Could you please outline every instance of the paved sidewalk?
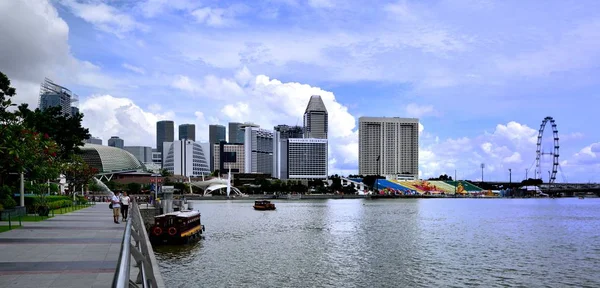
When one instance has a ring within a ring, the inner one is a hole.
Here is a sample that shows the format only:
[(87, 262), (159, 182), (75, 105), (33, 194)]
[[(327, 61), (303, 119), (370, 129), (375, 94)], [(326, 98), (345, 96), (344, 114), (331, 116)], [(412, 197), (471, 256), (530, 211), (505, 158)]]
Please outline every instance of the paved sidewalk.
[(120, 246), (124, 231), (125, 223), (115, 224), (112, 219), (112, 213), (107, 203), (99, 203), (94, 206), (54, 217), (40, 222), (24, 222), (21, 228), (0, 233), (0, 287), (12, 287), (16, 288), (27, 287), (110, 287), (117, 263)]

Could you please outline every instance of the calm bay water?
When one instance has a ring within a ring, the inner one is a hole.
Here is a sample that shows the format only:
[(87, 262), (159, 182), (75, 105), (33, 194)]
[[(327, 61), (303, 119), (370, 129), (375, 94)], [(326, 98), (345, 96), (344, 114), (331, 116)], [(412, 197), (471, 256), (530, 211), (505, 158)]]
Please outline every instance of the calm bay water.
[(582, 199), (566, 198), (562, 199), (439, 199), (276, 201), (277, 211), (253, 211), (252, 201), (194, 201), (194, 209), (202, 212), (202, 221), (206, 226), (204, 237), (198, 244), (180, 247), (154, 247), (167, 287), (461, 287), (470, 286), (495, 287), (600, 287), (600, 198)]

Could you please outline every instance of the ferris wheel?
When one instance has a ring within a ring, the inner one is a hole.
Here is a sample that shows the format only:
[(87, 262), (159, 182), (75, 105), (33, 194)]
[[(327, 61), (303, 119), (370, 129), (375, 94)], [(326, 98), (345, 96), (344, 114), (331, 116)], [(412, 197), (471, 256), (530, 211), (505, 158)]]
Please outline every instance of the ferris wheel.
[[(536, 161), (536, 169), (535, 171), (537, 179), (542, 179), (542, 170), (540, 165), (542, 156), (547, 155), (552, 155), (552, 169), (549, 176), (549, 183), (554, 183), (556, 179), (556, 175), (559, 168), (559, 139), (557, 127), (555, 120), (551, 117), (545, 117), (541, 124), (539, 131), (537, 140)], [(544, 134), (545, 127), (549, 122), (552, 129), (553, 143), (553, 147), (552, 152), (545, 152), (542, 147), (542, 143)]]

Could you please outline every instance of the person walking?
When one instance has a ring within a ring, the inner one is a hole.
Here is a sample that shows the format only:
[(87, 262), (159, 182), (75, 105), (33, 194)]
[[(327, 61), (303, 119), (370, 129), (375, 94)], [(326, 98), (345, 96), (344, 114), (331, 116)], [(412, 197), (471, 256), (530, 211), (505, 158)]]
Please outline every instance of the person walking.
[(111, 201), (113, 213), (114, 223), (119, 224), (119, 220), (118, 222), (120, 211), (120, 200), (118, 196), (117, 196), (112, 192), (110, 193), (112, 194)]
[(129, 196), (128, 197), (127, 192), (123, 192), (123, 195), (120, 200), (121, 200), (121, 205), (122, 221), (126, 221), (128, 217), (128, 208), (130, 204), (131, 200)]

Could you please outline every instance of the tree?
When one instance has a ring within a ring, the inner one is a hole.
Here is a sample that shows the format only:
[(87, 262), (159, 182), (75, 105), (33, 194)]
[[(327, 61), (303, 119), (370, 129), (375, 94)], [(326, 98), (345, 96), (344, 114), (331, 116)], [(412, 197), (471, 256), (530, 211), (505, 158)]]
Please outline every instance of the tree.
[(141, 184), (133, 182), (128, 184), (127, 183), (128, 193), (131, 194), (139, 194), (141, 190)]
[(166, 169), (164, 168), (162, 169), (161, 169), (160, 173), (162, 177), (168, 177), (173, 175)]
[(90, 166), (78, 155), (72, 155), (69, 161), (63, 163), (62, 170), (64, 174), (69, 185), (69, 190), (71, 193), (75, 191), (75, 189), (81, 188), (85, 185), (98, 173), (98, 169)]
[(220, 175), (220, 171), (219, 169), (215, 169), (211, 174), (211, 176), (216, 177), (218, 177)]
[(80, 147), (83, 141), (90, 138), (89, 130), (81, 125), (83, 114), (79, 113), (71, 116), (62, 114), (60, 107), (50, 107), (42, 111), (38, 108), (33, 111), (29, 109), (27, 104), (23, 104), (18, 107), (17, 115), (22, 118), (25, 127), (47, 135), (57, 143), (59, 148), (58, 157), (64, 161), (69, 161), (71, 155), (80, 153)]
[(430, 180), (437, 181), (435, 180), (444, 181), (453, 181), (452, 177), (447, 175), (448, 174), (443, 174), (436, 178), (431, 178), (427, 179)]
[(4, 184), (4, 180), (9, 172), (24, 172), (33, 171), (35, 175), (42, 177), (44, 173), (55, 174), (56, 171), (51, 171), (47, 169), (53, 166), (56, 155), (56, 145), (48, 135), (42, 134), (37, 131), (25, 128), (17, 114), (8, 110), (13, 104), (11, 98), (16, 95), (16, 89), (10, 86), (10, 81), (6, 75), (0, 72), (0, 186)]

